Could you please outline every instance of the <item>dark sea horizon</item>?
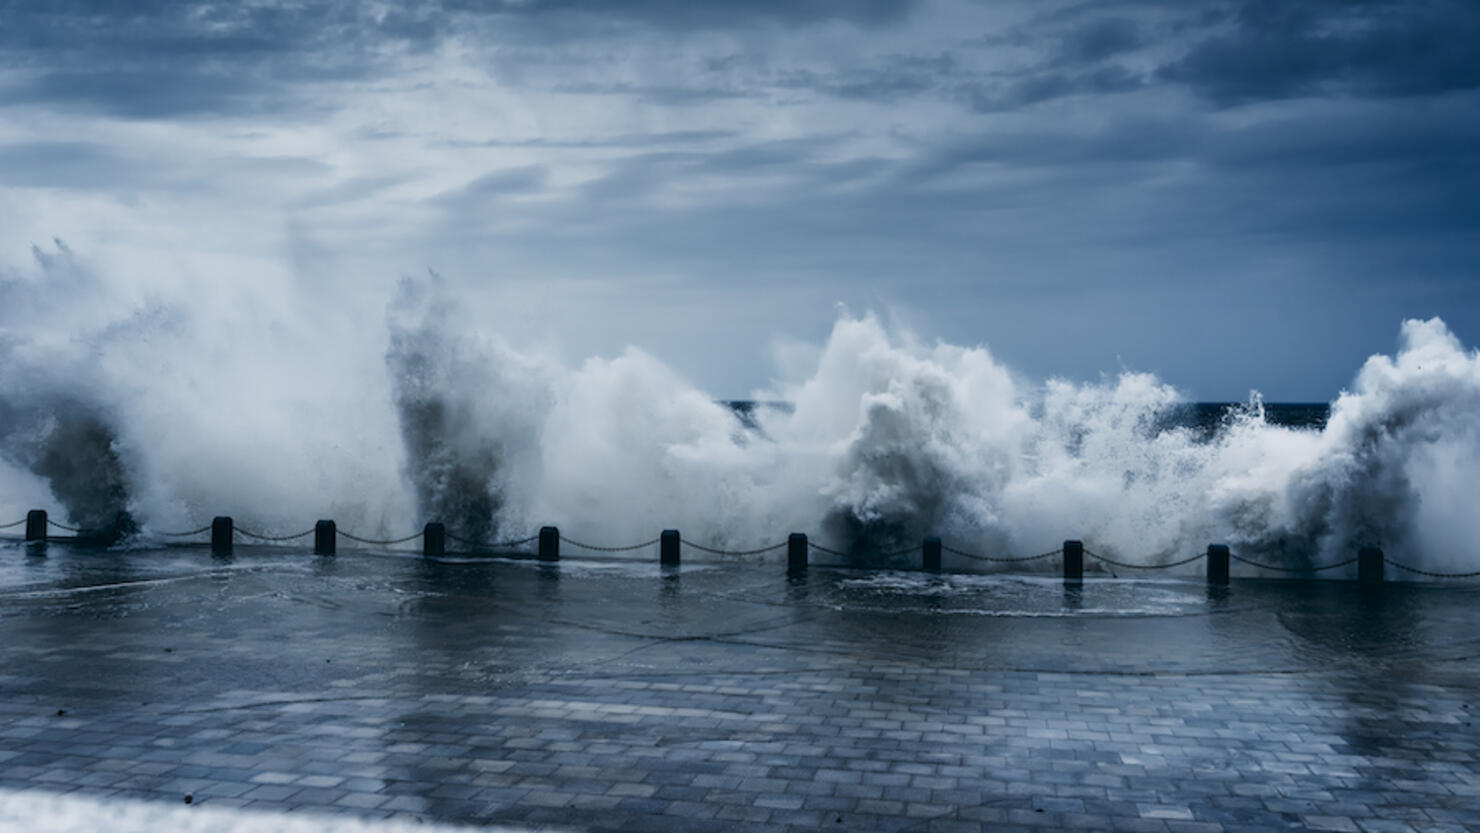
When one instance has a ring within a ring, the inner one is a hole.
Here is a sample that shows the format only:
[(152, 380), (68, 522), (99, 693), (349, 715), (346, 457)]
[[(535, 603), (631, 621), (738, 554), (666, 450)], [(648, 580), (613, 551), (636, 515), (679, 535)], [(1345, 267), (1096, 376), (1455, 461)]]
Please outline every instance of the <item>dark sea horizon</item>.
[[(1157, 431), (1179, 428), (1191, 428), (1204, 440), (1211, 438), (1237, 414), (1249, 407), (1248, 402), (1196, 402), (1178, 404), (1165, 409), (1158, 420)], [(1324, 429), (1330, 414), (1330, 404), (1323, 402), (1299, 402), (1273, 403), (1265, 402), (1263, 406), (1265, 419), (1269, 424), (1284, 427), (1319, 431)], [(779, 401), (735, 400), (719, 400), (733, 410), (747, 427), (756, 428), (756, 411), (768, 408), (791, 411), (792, 403)]]

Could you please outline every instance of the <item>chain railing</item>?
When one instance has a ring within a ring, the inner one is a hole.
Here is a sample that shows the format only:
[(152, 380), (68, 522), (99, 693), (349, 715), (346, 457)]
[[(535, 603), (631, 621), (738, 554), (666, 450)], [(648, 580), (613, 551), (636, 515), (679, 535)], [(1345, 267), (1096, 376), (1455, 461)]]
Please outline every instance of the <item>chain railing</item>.
[(642, 543), (625, 546), (608, 547), (598, 546), (582, 543), (571, 539), (561, 534), (558, 539), (562, 542), (580, 548), (596, 552), (618, 553), (634, 551), (656, 545), (661, 542), (661, 537), (650, 540)]
[[(868, 553), (869, 557), (882, 558), (895, 558), (915, 553), (920, 551), (920, 546), (914, 545), (900, 550), (876, 553)], [(809, 540), (807, 545), (811, 548), (826, 554), (847, 558), (853, 554), (826, 547)], [(782, 544), (771, 549), (779, 548), (786, 545)]]
[[(1224, 548), (1226, 558), (1260, 570), (1296, 575), (1321, 573), (1361, 563), (1366, 573), (1366, 555), (1311, 566), (1294, 566), (1265, 562), (1230, 552)], [(975, 562), (1006, 565), (1030, 563), (1066, 554), (1063, 547), (1028, 556), (991, 556), (964, 550), (937, 541), (937, 551)], [(1138, 563), (1120, 560), (1084, 547), (1082, 553), (1093, 560), (1119, 568), (1152, 571), (1178, 568), (1213, 556), (1202, 553), (1164, 563)], [(739, 558), (764, 555), (786, 549), (790, 542), (781, 542), (751, 549), (731, 550), (683, 540), (681, 546), (724, 558)], [(521, 538), (495, 542), (475, 540), (444, 532), (446, 538), (463, 546), (486, 551), (512, 550), (541, 540), (539, 532)], [(1480, 570), (1449, 572), (1419, 568), (1374, 552), (1373, 557), (1381, 555), (1381, 563), (1411, 574), (1438, 579), (1480, 579)], [(590, 552), (615, 554), (631, 552), (655, 546), (664, 540), (660, 537), (624, 546), (605, 546), (587, 543), (558, 534), (559, 542)], [(364, 537), (336, 528), (333, 533), (350, 541), (369, 546), (394, 546), (411, 542), (427, 534), (425, 529), (399, 538), (381, 539)], [(286, 535), (270, 535), (232, 526), (232, 533), (251, 540), (270, 543), (285, 543), (316, 535), (317, 528)], [(47, 517), (45, 526), (74, 534), (70, 536), (46, 536), (46, 540), (68, 541), (89, 540), (94, 534)], [(187, 538), (214, 531), (214, 524), (207, 524), (195, 529), (180, 531), (149, 531), (156, 535), (172, 538)], [(856, 553), (832, 548), (809, 540), (804, 543), (808, 550), (844, 559), (852, 558)], [(922, 550), (919, 545), (893, 551), (869, 554), (878, 558), (897, 558)], [(0, 531), (26, 525), (31, 518), (24, 518), (0, 525)], [(940, 559), (936, 559), (927, 569), (938, 569)]]
[(1063, 554), (1063, 548), (1056, 549), (1035, 555), (1018, 557), (1001, 557), (985, 556), (960, 550), (942, 543), (942, 550), (957, 556), (977, 561), (993, 563), (1023, 563), (1035, 561)]
[(1463, 578), (1473, 578), (1480, 577), (1480, 571), (1452, 573), (1428, 571), (1406, 565), (1400, 563), (1384, 557), (1384, 562), (1401, 570), (1429, 577), (1454, 579)]
[(1262, 569), (1289, 573), (1320, 572), (1347, 566), (1357, 562), (1359, 558), (1352, 558), (1341, 561), (1313, 567), (1289, 567), (1258, 562), (1230, 552), (1229, 557), (1242, 563)]
[(445, 534), (447, 539), (466, 546), (488, 550), (513, 549), (537, 541), (539, 537), (538, 532), (525, 538), (498, 542), (486, 542), (465, 538), (449, 532)]
[(166, 537), (173, 537), (180, 538), (193, 536), (208, 532), (212, 529), (212, 524), (208, 524), (193, 530), (176, 532), (168, 531), (159, 531), (154, 533)]
[(336, 534), (351, 541), (372, 546), (391, 546), (406, 543), (416, 539), (422, 537), (424, 533), (419, 531), (399, 539), (389, 539), (385, 540), (371, 539), (360, 537), (336, 528)]
[[(980, 555), (942, 544), (942, 551), (971, 560), (993, 563), (1027, 563), (1063, 554), (1061, 548), (1025, 557), (997, 557)], [(809, 540), (807, 544), (810, 548), (826, 554), (844, 558), (851, 557), (850, 553), (827, 547)], [(912, 547), (901, 550), (877, 554), (877, 557), (887, 558), (903, 556), (920, 551), (920, 547)]]
[(1140, 564), (1118, 561), (1089, 550), (1085, 549), (1084, 554), (1099, 561), (1123, 568), (1149, 570), (1169, 569), (1181, 566), (1206, 558), (1206, 554), (1202, 553), (1174, 562), (1154, 564)]
[(255, 533), (238, 527), (234, 527), (234, 532), (244, 537), (262, 541), (276, 543), (289, 541), (304, 538), (315, 533), (315, 529), (310, 529), (304, 532), (282, 536), (272, 536)]
[(808, 543), (809, 548), (823, 553), (843, 558), (848, 558), (849, 554), (844, 552), (829, 548), (823, 545), (812, 542), (809, 538)]
[(749, 550), (725, 550), (714, 548), (688, 541), (683, 541), (681, 546), (724, 557), (745, 557), (764, 554), (786, 548), (789, 542), (783, 542), (765, 547)]

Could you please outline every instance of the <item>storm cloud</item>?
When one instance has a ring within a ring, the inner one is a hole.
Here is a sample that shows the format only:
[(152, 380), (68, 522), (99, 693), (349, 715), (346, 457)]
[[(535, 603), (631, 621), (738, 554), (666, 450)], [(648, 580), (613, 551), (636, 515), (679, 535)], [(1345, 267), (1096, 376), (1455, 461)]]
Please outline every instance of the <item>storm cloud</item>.
[[(1258, 386), (1273, 398), (1331, 397), (1360, 356), (1384, 347), (1398, 317), (1442, 314), (1465, 341), (1476, 341), (1480, 165), (1480, 8), (1468, 2), (1168, 2), (978, 3), (961, 0), (681, 2), (677, 0), (441, 0), (403, 8), (326, 0), (250, 4), (9, 0), (0, 9), (0, 207), (17, 218), (0, 237), (6, 260), (23, 260), (32, 242), (61, 236), (102, 263), (115, 253), (142, 270), (178, 261), (183, 237), (204, 271), (271, 260), (324, 287), (384, 285), (430, 266), (460, 285), (497, 296), (488, 325), (518, 334), (533, 316), (560, 327), (575, 351), (611, 352), (632, 341), (667, 358), (718, 395), (739, 396), (766, 382), (771, 337), (817, 335), (837, 301), (894, 310), (931, 336), (982, 343), (1031, 373), (1086, 376), (1127, 365), (1156, 371), (1204, 396), (1235, 398)], [(1180, 346), (1211, 326), (1229, 333), (1237, 348), (1193, 355)], [(1326, 311), (1301, 322), (1291, 304)], [(699, 332), (717, 349), (691, 349)]]

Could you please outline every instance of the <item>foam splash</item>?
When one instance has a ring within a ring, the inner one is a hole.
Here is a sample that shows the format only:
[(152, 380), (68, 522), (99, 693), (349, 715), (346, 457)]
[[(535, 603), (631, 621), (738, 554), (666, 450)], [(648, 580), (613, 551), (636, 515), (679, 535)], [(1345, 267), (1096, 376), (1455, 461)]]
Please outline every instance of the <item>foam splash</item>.
[[(367, 347), (363, 324), (353, 316), (322, 315), (320, 306), (300, 288), (265, 275), (255, 284), (201, 287), (187, 280), (149, 285), (111, 278), (60, 243), (35, 251), (33, 268), (0, 273), (0, 500), (7, 515), (38, 507), (50, 509), (54, 519), (95, 532), (117, 517), (139, 525), (142, 536), (197, 528), (217, 514), (233, 514), (242, 528), (297, 533), (323, 516), (372, 535), (405, 528), (417, 518), (400, 470), (403, 455), (389, 401), (382, 346)], [(386, 337), (374, 326), (371, 345), (383, 345)]]
[[(1023, 381), (983, 348), (926, 343), (865, 316), (840, 315), (814, 362), (754, 397), (791, 403), (739, 416), (641, 350), (569, 366), (498, 340), (435, 279), (405, 282), (390, 301), (384, 330), (372, 338), (313, 332), (276, 307), (269, 326), (252, 320), (241, 305), (206, 307), (174, 297), (140, 297), (105, 281), (60, 247), (38, 255), (36, 272), (0, 281), (0, 495), (12, 515), (46, 499), (31, 492), (44, 483), (74, 523), (184, 529), (222, 511), (266, 531), (298, 530), (317, 517), (334, 517), (348, 530), (402, 534), (436, 518), (469, 539), (521, 537), (540, 524), (556, 523), (570, 536), (600, 544), (633, 544), (674, 526), (689, 540), (736, 549), (769, 545), (797, 529), (873, 563), (933, 532), (957, 548), (989, 555), (1031, 555), (1073, 536), (1118, 559), (1153, 565), (1189, 555), (1218, 540), (1249, 556), (1294, 566), (1349, 558), (1357, 546), (1375, 544), (1405, 561), (1442, 570), (1477, 564), (1468, 547), (1480, 528), (1465, 499), (1480, 462), (1480, 361), (1437, 320), (1403, 322), (1398, 352), (1367, 360), (1321, 430), (1283, 428), (1265, 422), (1257, 396), (1210, 439), (1164, 418), (1183, 398), (1151, 375), (1127, 372), (1092, 383)], [(305, 366), (305, 348), (323, 354)]]
[(457, 317), (438, 277), (427, 283), (403, 281), (388, 311), (389, 345), (386, 358), (405, 457), (404, 474), (413, 487), (420, 517), (443, 519), (454, 536), (481, 541), (498, 541), (506, 494), (517, 486), (510, 482), (520, 451), (537, 445), (545, 395), (536, 368), (524, 368), (518, 356), (497, 346), (458, 336)]
[[(466, 833), (476, 828), (420, 821), (362, 819), (338, 815), (307, 813), (283, 813), (197, 805), (188, 806), (110, 797), (106, 800), (70, 794), (0, 789), (0, 829), (27, 830), (33, 833), (91, 833), (102, 829), (117, 833), (156, 833), (161, 830), (176, 833)], [(475, 829), (489, 833), (522, 833), (529, 828), (502, 826), (480, 826)]]

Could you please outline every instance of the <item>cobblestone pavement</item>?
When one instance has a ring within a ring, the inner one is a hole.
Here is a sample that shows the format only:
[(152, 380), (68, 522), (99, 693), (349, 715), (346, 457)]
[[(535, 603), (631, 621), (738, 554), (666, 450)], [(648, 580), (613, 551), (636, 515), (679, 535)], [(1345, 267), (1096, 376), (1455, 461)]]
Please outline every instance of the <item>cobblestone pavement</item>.
[(1371, 593), (1349, 584), (1238, 581), (1223, 595), (1189, 581), (1089, 581), (1077, 592), (1049, 580), (816, 570), (804, 581), (787, 582), (777, 562), (686, 566), (666, 577), (653, 565), (446, 563), (347, 552), (329, 559), (286, 550), (241, 551), (233, 560), (185, 549), (116, 553), (50, 548), (44, 557), (15, 545), (0, 548), (0, 789), (42, 790), (200, 805), (573, 829), (643, 831), (826, 830), (943, 832), (989, 830), (1262, 831), (1285, 829), (1382, 832), (1480, 830), (1480, 734), (1472, 725), (1480, 679), (1480, 587), (1393, 584)]

